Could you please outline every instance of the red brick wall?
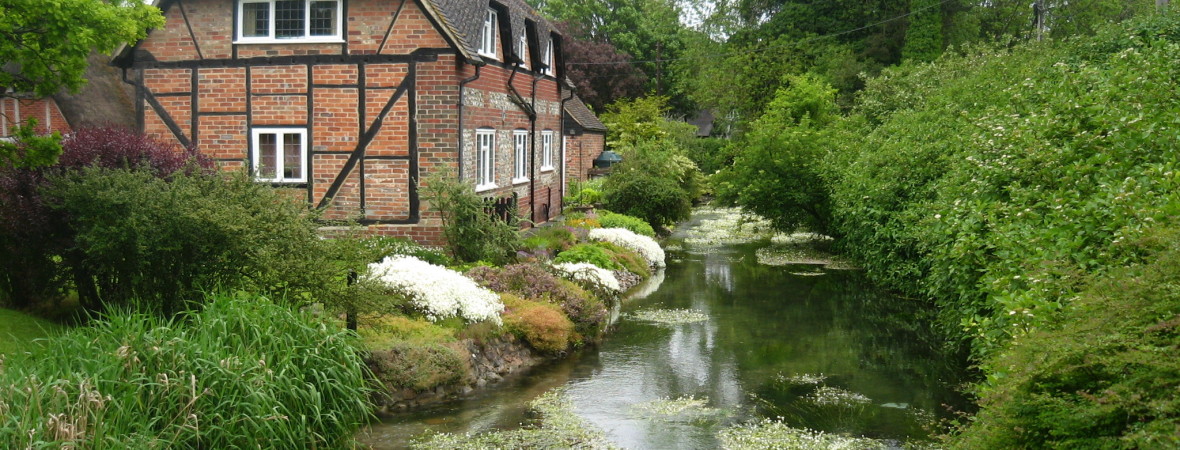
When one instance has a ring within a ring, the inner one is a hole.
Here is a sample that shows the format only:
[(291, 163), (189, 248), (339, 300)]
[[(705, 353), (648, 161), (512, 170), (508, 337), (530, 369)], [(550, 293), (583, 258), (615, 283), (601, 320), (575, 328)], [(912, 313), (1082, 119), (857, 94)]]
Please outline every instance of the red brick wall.
[(69, 132), (70, 128), (57, 105), (51, 98), (42, 99), (0, 98), (0, 137), (9, 137), (12, 127), (25, 123), (30, 119), (37, 120), (36, 133), (47, 134), (56, 131), (64, 134)]
[[(416, 2), (407, 0), (388, 39), (384, 38), (399, 3), (395, 0), (348, 0), (345, 43), (319, 44), (233, 44), (233, 1), (223, 0), (194, 0), (173, 3), (165, 13), (168, 25), (153, 32), (138, 48), (164, 63), (218, 59), (219, 63), (193, 69), (146, 67), (141, 70), (143, 84), (161, 106), (161, 112), (145, 102), (144, 131), (163, 139), (176, 139), (164, 118), (170, 117), (183, 136), (232, 171), (249, 165), (250, 127), (306, 127), (309, 143), (309, 183), (294, 186), (315, 204), (320, 203), (369, 128), (409, 74), (411, 64), (361, 60), (359, 55), (405, 55), (422, 48), (445, 49), (450, 47)], [(346, 175), (326, 214), (329, 219), (411, 220), (410, 182), (422, 182), (437, 173), (456, 173), (459, 168), (459, 81), (474, 74), (475, 68), (444, 52), (436, 60), (414, 62), (416, 83), (410, 91), (416, 104), (417, 174), (411, 165), (411, 95), (401, 97), (383, 119), (381, 130), (372, 137), (360, 162)], [(553, 215), (560, 209), (560, 170), (540, 171), (540, 155), (536, 154), (532, 190), (527, 183), (512, 186), (512, 130), (532, 128), (528, 116), (504, 97), (510, 71), (493, 63), (481, 69), (481, 79), (467, 86), (467, 95), (482, 100), (464, 107), (464, 175), (473, 182), (474, 153), (470, 151), (475, 129), (491, 125), (507, 137), (498, 140), (498, 179), (504, 178), (500, 188), (480, 194), (503, 196), (516, 192), (523, 217), (530, 218), (530, 202), (535, 203), (535, 218), (542, 222), (542, 205), (552, 205)], [(540, 131), (554, 131), (554, 160), (560, 157), (560, 101), (555, 80), (550, 77), (535, 82), (531, 72), (523, 71), (512, 82), (516, 90), (530, 101), (536, 96), (538, 116), (529, 152), (540, 151)], [(439, 219), (423, 199), (418, 224), (374, 226), (373, 232), (407, 235), (431, 244), (440, 244)], [(347, 63), (307, 62), (284, 64), (261, 58), (294, 55), (358, 56)], [(194, 100), (197, 108), (197, 130), (192, 129)], [(191, 37), (183, 17), (187, 17), (194, 33)], [(257, 62), (240, 68), (243, 61)]]
[(588, 131), (580, 135), (566, 137), (566, 160), (569, 182), (588, 180), (588, 172), (593, 166), (593, 160), (599, 156), (605, 147), (605, 135), (601, 133)]

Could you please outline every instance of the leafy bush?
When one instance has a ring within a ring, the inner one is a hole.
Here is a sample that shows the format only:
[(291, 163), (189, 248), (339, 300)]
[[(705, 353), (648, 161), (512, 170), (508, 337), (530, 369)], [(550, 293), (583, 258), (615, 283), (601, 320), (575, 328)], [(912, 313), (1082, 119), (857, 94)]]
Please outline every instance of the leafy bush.
[(410, 256), (428, 263), (440, 266), (449, 266), (452, 262), (449, 257), (440, 250), (423, 246), (408, 238), (402, 237), (378, 236), (370, 236), (361, 239), (361, 244), (373, 251), (372, 261), (378, 261), (390, 256)]
[(546, 303), (525, 300), (512, 294), (502, 294), (501, 298), (506, 306), (504, 317), (504, 326), (510, 332), (525, 340), (532, 348), (545, 353), (556, 353), (564, 351), (577, 340), (574, 325), (562, 312), (558, 306)]
[(556, 263), (552, 266), (562, 276), (577, 283), (588, 290), (594, 293), (600, 298), (606, 300), (616, 299), (621, 290), (619, 282), (611, 271), (590, 263)]
[(357, 332), (365, 348), (374, 351), (385, 350), (397, 342), (424, 343), (437, 343), (444, 344), (457, 341), (455, 330), (424, 320), (395, 315), (384, 314), (382, 315), (367, 315), (360, 318)]
[[(0, 170), (0, 268), (0, 301), (5, 297), (16, 307), (28, 307), (63, 294), (69, 277), (74, 277), (84, 301), (95, 308), (98, 294), (85, 290), (91, 283), (86, 277), (85, 268), (59, 264), (76, 245), (68, 211), (54, 210), (41, 191), (65, 173), (77, 173), (88, 166), (110, 169), (144, 170), (158, 177), (169, 178), (178, 173), (191, 174), (212, 170), (212, 161), (191, 149), (182, 149), (155, 141), (141, 134), (115, 127), (78, 129), (61, 141), (61, 154), (53, 166), (11, 167)], [(83, 257), (75, 253), (72, 261), (76, 262)]]
[(605, 206), (612, 211), (641, 218), (657, 229), (687, 218), (690, 213), (692, 202), (699, 193), (698, 179), (700, 175), (691, 161), (675, 153), (676, 149), (667, 147), (666, 143), (655, 142), (641, 144), (627, 153), (622, 162), (613, 167), (612, 172), (604, 184)]
[(329, 300), (335, 289), (345, 286), (344, 273), (337, 273), (305, 205), (240, 173), (231, 176), (174, 174), (166, 181), (145, 170), (89, 168), (51, 179), (51, 184), (41, 190), (48, 203), (67, 218), (72, 248), (62, 254), (64, 264), (59, 270), (70, 270), (83, 303), (96, 310), (100, 299), (109, 306), (132, 302), (167, 315), (186, 308), (188, 303), (203, 299), (202, 290), (215, 288), (269, 293), (291, 301)]
[(488, 206), (485, 200), (477, 195), (470, 184), (462, 182), (456, 177), (444, 173), (430, 178), (422, 189), (425, 200), (429, 202), (432, 209), (440, 213), (447, 247), (455, 261), (469, 263), (479, 261), (486, 261), (501, 265), (511, 261), (520, 245), (515, 208), (508, 208), (512, 218), (505, 222), (492, 216), (487, 210)]
[(607, 249), (594, 243), (583, 243), (575, 246), (557, 255), (553, 262), (558, 264), (563, 263), (589, 263), (607, 270), (617, 270), (622, 268), (614, 259)]
[(651, 225), (643, 220), (637, 217), (612, 212), (605, 210), (599, 210), (597, 213), (599, 218), (599, 222), (603, 228), (623, 228), (631, 231), (637, 234), (654, 238), (656, 235)]
[(357, 427), (369, 419), (368, 382), (354, 337), (344, 330), (307, 315), (295, 313), (260, 297), (216, 296), (207, 301), (204, 309), (174, 319), (124, 312), (115, 312), (90, 325), (47, 340), (41, 350), (29, 355), (12, 355), (0, 368), (0, 441), (18, 447), (145, 448), (149, 447), (226, 448), (257, 446), (340, 447), (351, 441)]
[(615, 263), (621, 268), (620, 270), (627, 271), (641, 279), (645, 279), (651, 277), (651, 267), (646, 259), (634, 250), (610, 242), (600, 241), (592, 243), (603, 249), (611, 259)]
[(1180, 437), (1175, 432), (1180, 425), (1180, 361), (1173, 356), (1180, 345), (1180, 245), (1180, 228), (1173, 226), (1152, 233), (1135, 246), (1149, 254), (1148, 263), (1112, 272), (1093, 281), (1061, 315), (1052, 319), (1050, 325), (1015, 342), (1011, 348), (988, 363), (1003, 376), (996, 376), (982, 392), (980, 417), (963, 428), (955, 441), (958, 448), (1021, 448), (1031, 442), (1049, 448), (1172, 448), (1180, 444)]
[(516, 264), (501, 268), (493, 267), (479, 267), (466, 272), (468, 276), (483, 286), (501, 293), (510, 293), (528, 300), (556, 304), (574, 324), (577, 332), (584, 337), (592, 340), (597, 338), (606, 318), (607, 311), (602, 301), (571, 282), (557, 277), (544, 268), (534, 264)]

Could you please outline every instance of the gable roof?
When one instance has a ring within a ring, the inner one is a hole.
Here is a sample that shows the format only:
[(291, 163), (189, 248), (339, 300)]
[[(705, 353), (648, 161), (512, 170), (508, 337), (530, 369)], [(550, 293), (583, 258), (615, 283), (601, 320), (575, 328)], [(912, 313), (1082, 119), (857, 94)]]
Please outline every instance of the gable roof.
[[(575, 92), (570, 100), (565, 103), (564, 114), (584, 129), (593, 131), (606, 132), (607, 128)], [(563, 99), (568, 90), (563, 87), (562, 92)]]

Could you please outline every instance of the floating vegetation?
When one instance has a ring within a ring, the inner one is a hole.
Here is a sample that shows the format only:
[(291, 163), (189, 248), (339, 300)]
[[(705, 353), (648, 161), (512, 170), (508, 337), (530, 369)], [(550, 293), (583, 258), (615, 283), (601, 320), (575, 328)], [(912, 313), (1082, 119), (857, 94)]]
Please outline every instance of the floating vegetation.
[(674, 399), (662, 398), (647, 402), (632, 405), (632, 412), (636, 415), (653, 420), (670, 421), (688, 421), (693, 422), (712, 421), (727, 414), (724, 410), (707, 406), (708, 398), (698, 398), (690, 395)]
[(800, 276), (820, 276), (825, 275), (825, 273), (820, 271), (814, 271), (810, 272), (790, 272), (791, 275)]
[(789, 427), (780, 420), (766, 420), (756, 423), (730, 427), (723, 430), (717, 435), (723, 449), (741, 450), (786, 449), (795, 450), (864, 449), (885, 449), (891, 447), (884, 442), (868, 438), (826, 433), (809, 429)]
[(808, 232), (797, 232), (788, 234), (784, 233), (777, 234), (771, 237), (771, 243), (779, 245), (814, 245), (820, 243), (829, 243), (833, 241), (832, 237), (821, 234)]
[(660, 324), (673, 325), (693, 323), (707, 321), (709, 316), (699, 311), (687, 309), (651, 309), (633, 312), (627, 316), (636, 320), (656, 323)]
[(411, 448), (420, 449), (435, 449), (440, 448), (463, 449), (518, 448), (566, 448), (589, 449), (614, 449), (618, 448), (609, 442), (602, 431), (592, 426), (572, 412), (572, 404), (563, 390), (555, 389), (543, 394), (529, 404), (529, 411), (537, 417), (536, 423), (522, 429), (503, 431), (493, 431), (477, 434), (457, 434), (443, 433), (427, 434), (414, 440)]
[(814, 374), (807, 373), (801, 374), (795, 374), (789, 377), (780, 373), (776, 378), (779, 382), (794, 385), (818, 385), (826, 380), (828, 377), (822, 373)]
[(861, 394), (839, 388), (827, 386), (822, 386), (809, 396), (807, 398), (811, 403), (822, 406), (862, 406), (871, 402), (869, 398)]
[(696, 214), (719, 216), (712, 219), (704, 219), (697, 225), (685, 232), (685, 242), (691, 246), (698, 247), (713, 247), (751, 242), (772, 237), (775, 233), (769, 221), (757, 215), (745, 213), (739, 208), (725, 208), (705, 207), (696, 209)]

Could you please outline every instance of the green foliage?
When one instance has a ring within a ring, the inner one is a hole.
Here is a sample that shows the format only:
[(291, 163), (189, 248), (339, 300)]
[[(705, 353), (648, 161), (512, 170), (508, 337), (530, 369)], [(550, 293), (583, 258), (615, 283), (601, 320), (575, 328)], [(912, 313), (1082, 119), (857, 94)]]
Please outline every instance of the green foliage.
[(1174, 432), (1180, 425), (1180, 360), (1174, 357), (1180, 345), (1180, 233), (1180, 229), (1173, 225), (1151, 232), (1133, 247), (1147, 255), (1144, 264), (1118, 270), (1091, 282), (1065, 312), (1051, 319), (1047, 326), (1017, 340), (1008, 351), (988, 362), (993, 371), (980, 399), (982, 410), (978, 418), (962, 429), (954, 442), (958, 448), (1020, 448), (1033, 441), (1046, 448), (1173, 448), (1180, 444), (1180, 437)]
[[(483, 286), (503, 294), (511, 294), (529, 300), (557, 305), (573, 324), (575, 330), (582, 339), (594, 341), (598, 338), (605, 323), (607, 312), (603, 301), (572, 282), (557, 277), (538, 264), (516, 264), (503, 267), (479, 267), (466, 272), (468, 276)], [(607, 257), (615, 257), (612, 253)]]
[(901, 50), (902, 58), (907, 61), (916, 62), (924, 62), (933, 61), (942, 53), (944, 40), (942, 35), (943, 25), (943, 15), (940, 1), (933, 0), (912, 1), (910, 5), (912, 14), (905, 35), (905, 43)]
[(558, 226), (550, 226), (537, 229), (527, 238), (522, 243), (522, 248), (537, 251), (541, 251), (545, 252), (551, 256), (566, 250), (570, 248), (577, 242), (578, 238), (570, 228)]
[(573, 405), (562, 390), (551, 390), (529, 402), (529, 413), (534, 419), (525, 427), (519, 429), (506, 431), (490, 431), (478, 434), (428, 434), (416, 439), (410, 448), (428, 450), (443, 448), (469, 450), (494, 448), (513, 449), (538, 448), (552, 449), (563, 448), (602, 449), (615, 449), (602, 432), (586, 422), (573, 412)]
[(86, 82), (84, 77), (88, 56), (95, 51), (108, 54), (122, 45), (131, 45), (147, 36), (147, 30), (164, 26), (164, 19), (158, 8), (137, 0), (6, 0), (0, 8), (0, 35), (5, 36), (0, 42), (0, 61), (15, 63), (16, 70), (0, 70), (0, 85), (20, 93), (31, 93), (43, 97), (55, 94), (63, 88), (75, 91)]
[(55, 132), (44, 136), (36, 134), (35, 129), (37, 123), (35, 119), (30, 118), (27, 123), (12, 127), (10, 134), (12, 141), (0, 140), (0, 170), (11, 169), (33, 169), (54, 165), (62, 151), (60, 132)]
[(380, 382), (390, 391), (408, 389), (418, 392), (424, 392), (440, 386), (450, 385), (466, 381), (471, 376), (464, 355), (453, 346), (435, 342), (421, 341), (393, 340), (383, 345), (381, 349), (370, 352), (368, 359), (369, 366)]
[(608, 270), (618, 270), (622, 268), (612, 257), (609, 251), (599, 242), (578, 244), (568, 250), (562, 252), (552, 261), (555, 263), (589, 263)]
[(669, 134), (661, 125), (668, 110), (666, 97), (650, 96), (631, 100), (624, 99), (608, 105), (607, 110), (599, 116), (608, 129), (607, 142), (608, 147), (615, 149), (624, 149), (632, 147), (639, 143), (665, 139)]
[(440, 213), (443, 225), (443, 231), (451, 257), (457, 262), (489, 261), (495, 264), (504, 264), (511, 261), (520, 245), (515, 208), (511, 208), (512, 218), (507, 222), (499, 220), (486, 211), (486, 202), (474, 192), (470, 184), (459, 181), (456, 177), (441, 174), (429, 179), (422, 188), (425, 200), (429, 202), (432, 209)]
[(288, 309), (256, 296), (232, 297), (218, 295), (208, 300), (204, 309), (173, 319), (120, 311), (46, 342), (43, 348), (31, 354), (10, 356), (0, 369), (0, 441), (19, 447), (147, 448), (151, 447), (230, 448), (254, 446), (340, 447), (350, 442), (356, 429), (370, 417), (368, 382), (353, 336), (329, 323)]
[(648, 261), (636, 252), (613, 243), (602, 241), (596, 241), (594, 244), (603, 248), (614, 263), (621, 268), (637, 275), (643, 279), (649, 278), (651, 273)]
[(694, 164), (666, 141), (647, 141), (639, 144), (627, 152), (624, 161), (614, 166), (611, 174), (604, 183), (605, 205), (610, 210), (643, 219), (654, 228), (663, 228), (688, 217), (693, 201), (700, 195), (702, 178)]
[(656, 234), (650, 224), (639, 218), (623, 214), (615, 213), (605, 210), (598, 210), (599, 221), (603, 228), (625, 228), (637, 234), (655, 238)]
[(789, 87), (779, 91), (762, 116), (754, 124), (754, 128), (733, 145), (739, 148), (733, 164), (716, 175), (713, 183), (719, 200), (736, 204), (770, 220), (776, 228), (787, 232), (803, 227), (822, 234), (830, 232), (831, 212), (824, 166), (830, 147), (831, 123), (836, 119), (835, 90), (814, 76), (789, 76)]
[(344, 286), (344, 272), (337, 272), (305, 206), (274, 189), (251, 180), (247, 175), (174, 175), (170, 181), (158, 178), (146, 170), (109, 170), (94, 168), (56, 178), (44, 191), (49, 202), (68, 217), (74, 248), (65, 255), (63, 268), (77, 275), (74, 279), (84, 303), (111, 305), (136, 303), (142, 307), (167, 314), (175, 313), (204, 298), (203, 290), (216, 288), (268, 293), (292, 302), (329, 301), (335, 289)]

